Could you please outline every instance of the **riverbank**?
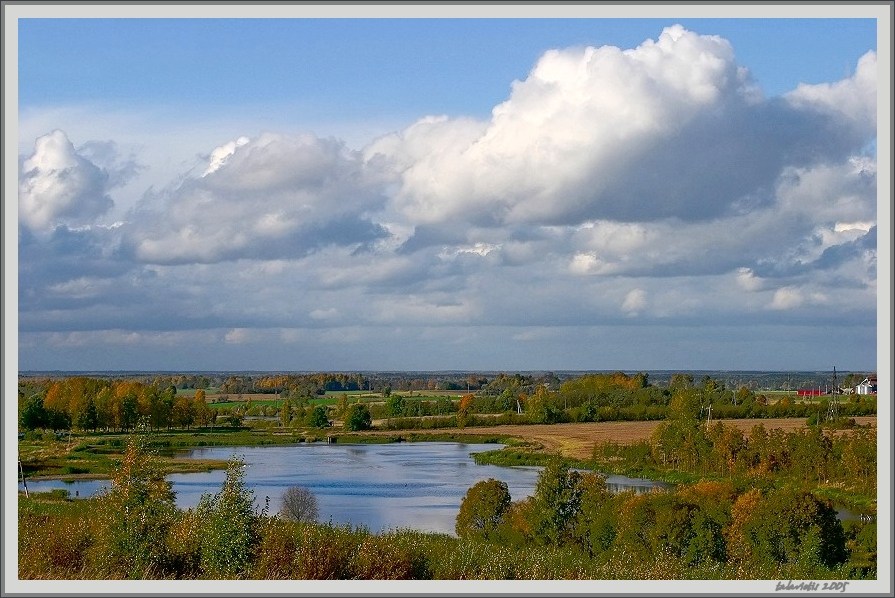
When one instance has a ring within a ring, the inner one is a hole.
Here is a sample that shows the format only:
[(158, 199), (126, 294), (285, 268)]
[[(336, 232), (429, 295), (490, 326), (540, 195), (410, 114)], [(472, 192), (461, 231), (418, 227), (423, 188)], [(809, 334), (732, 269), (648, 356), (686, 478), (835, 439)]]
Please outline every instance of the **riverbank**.
[[(595, 445), (610, 443), (625, 445), (648, 440), (660, 422), (652, 421), (633, 422), (603, 422), (490, 426), (431, 430), (373, 430), (361, 432), (345, 432), (336, 428), (318, 429), (248, 428), (233, 429), (152, 431), (142, 433), (147, 448), (156, 454), (159, 466), (165, 474), (225, 469), (226, 461), (182, 459), (176, 454), (182, 450), (218, 446), (256, 446), (335, 441), (355, 444), (434, 441), (474, 443), (504, 443), (516, 449), (503, 455), (493, 455), (491, 463), (510, 465), (540, 463), (551, 455), (559, 455), (579, 465), (591, 459)], [(74, 434), (60, 439), (50, 435), (37, 439), (19, 441), (19, 456), (26, 476), (31, 479), (100, 479), (108, 477), (110, 469), (119, 458), (130, 434)], [(747, 433), (757, 424), (768, 430), (792, 431), (807, 428), (806, 420), (799, 418), (722, 420)], [(876, 427), (876, 416), (855, 417), (857, 425)]]

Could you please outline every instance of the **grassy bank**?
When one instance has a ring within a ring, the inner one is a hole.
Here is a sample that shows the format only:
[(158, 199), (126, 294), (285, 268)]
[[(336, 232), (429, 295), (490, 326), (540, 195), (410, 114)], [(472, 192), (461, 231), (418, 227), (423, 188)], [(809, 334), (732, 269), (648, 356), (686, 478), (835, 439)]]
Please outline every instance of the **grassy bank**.
[[(141, 432), (146, 448), (154, 452), (162, 469), (166, 474), (199, 472), (225, 468), (226, 461), (220, 460), (184, 458), (180, 453), (194, 448), (283, 445), (332, 441), (342, 444), (379, 444), (401, 442), (446, 442), (515, 444), (519, 440), (492, 434), (461, 434), (445, 431), (429, 433), (419, 432), (399, 432), (384, 434), (376, 432), (344, 432), (339, 429), (218, 428), (212, 429), (159, 431)], [(19, 455), (26, 478), (35, 479), (104, 479), (120, 460), (130, 434), (75, 434), (58, 437), (52, 434), (46, 434), (39, 438), (19, 440)]]

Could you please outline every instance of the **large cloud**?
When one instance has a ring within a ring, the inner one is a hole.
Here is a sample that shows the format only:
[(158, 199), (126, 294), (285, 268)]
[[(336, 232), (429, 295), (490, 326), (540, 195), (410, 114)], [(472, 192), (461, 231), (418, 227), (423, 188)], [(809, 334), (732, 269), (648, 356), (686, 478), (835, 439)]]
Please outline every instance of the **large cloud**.
[(19, 217), (21, 222), (35, 230), (47, 229), (61, 223), (74, 224), (86, 224), (92, 222), (112, 207), (113, 202), (108, 194), (109, 174), (78, 152), (63, 131), (56, 130), (35, 140), (34, 153), (22, 162), (19, 178)]
[[(513, 224), (576, 224), (590, 220), (644, 221), (669, 218), (703, 221), (769, 204), (777, 178), (786, 167), (808, 166), (818, 160), (840, 161), (865, 143), (875, 104), (875, 55), (864, 56), (854, 77), (834, 85), (801, 88), (786, 99), (764, 100), (751, 84), (746, 70), (737, 65), (729, 42), (716, 36), (701, 36), (675, 25), (664, 30), (657, 41), (650, 40), (629, 51), (610, 46), (551, 50), (543, 56), (525, 80), (515, 82), (509, 99), (495, 108), (489, 123), (429, 118), (367, 147), (366, 155), (389, 161), (402, 173), (393, 205), (412, 223), (423, 228), (462, 223), (489, 226)], [(849, 102), (840, 105), (838, 96), (849, 96)]]
[(384, 230), (365, 215), (382, 204), (380, 174), (341, 142), (309, 135), (294, 137), (266, 133), (253, 141), (245, 138), (223, 145), (212, 152), (209, 165), (201, 177), (189, 177), (178, 185), (148, 200), (131, 215), (133, 235), (129, 242), (137, 260), (150, 263), (206, 263), (243, 258), (297, 257), (324, 245), (364, 245), (384, 235)]

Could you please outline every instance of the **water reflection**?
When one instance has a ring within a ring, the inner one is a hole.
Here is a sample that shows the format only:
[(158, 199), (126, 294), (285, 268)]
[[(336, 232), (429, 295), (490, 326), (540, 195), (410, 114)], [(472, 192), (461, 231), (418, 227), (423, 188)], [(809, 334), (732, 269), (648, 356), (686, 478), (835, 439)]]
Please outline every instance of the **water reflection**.
[[(494, 477), (507, 483), (512, 499), (519, 500), (533, 494), (540, 467), (506, 467), (475, 464), (470, 454), (502, 448), (494, 444), (428, 443), (401, 443), (380, 445), (303, 444), (283, 446), (202, 448), (191, 451), (188, 456), (201, 459), (227, 459), (234, 455), (242, 457), (246, 462), (245, 479), (247, 487), (253, 490), (257, 509), (262, 508), (269, 497), (271, 514), (279, 511), (283, 494), (288, 487), (298, 485), (309, 488), (317, 496), (321, 521), (367, 527), (372, 531), (401, 528), (411, 528), (434, 532), (453, 533), (455, 519), (462, 499), (469, 487), (482, 480)], [(196, 507), (203, 493), (219, 492), (225, 476), (223, 470), (214, 472), (169, 475), (180, 508)], [(67, 484), (59, 481), (29, 481), (29, 491), (67, 488), (73, 496), (76, 489), (81, 496), (88, 496), (108, 486), (108, 481), (85, 480)], [(634, 490), (642, 493), (662, 484), (647, 480), (608, 475), (607, 484), (612, 491)]]

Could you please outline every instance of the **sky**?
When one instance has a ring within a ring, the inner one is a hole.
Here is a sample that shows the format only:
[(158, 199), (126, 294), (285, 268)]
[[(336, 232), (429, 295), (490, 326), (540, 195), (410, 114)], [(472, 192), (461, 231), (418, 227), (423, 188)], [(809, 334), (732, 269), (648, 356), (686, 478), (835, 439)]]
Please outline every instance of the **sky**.
[(878, 288), (877, 89), (890, 81), (880, 80), (874, 19), (87, 19), (20, 19), (18, 29), (18, 365), (20, 370), (689, 370), (877, 370)]

